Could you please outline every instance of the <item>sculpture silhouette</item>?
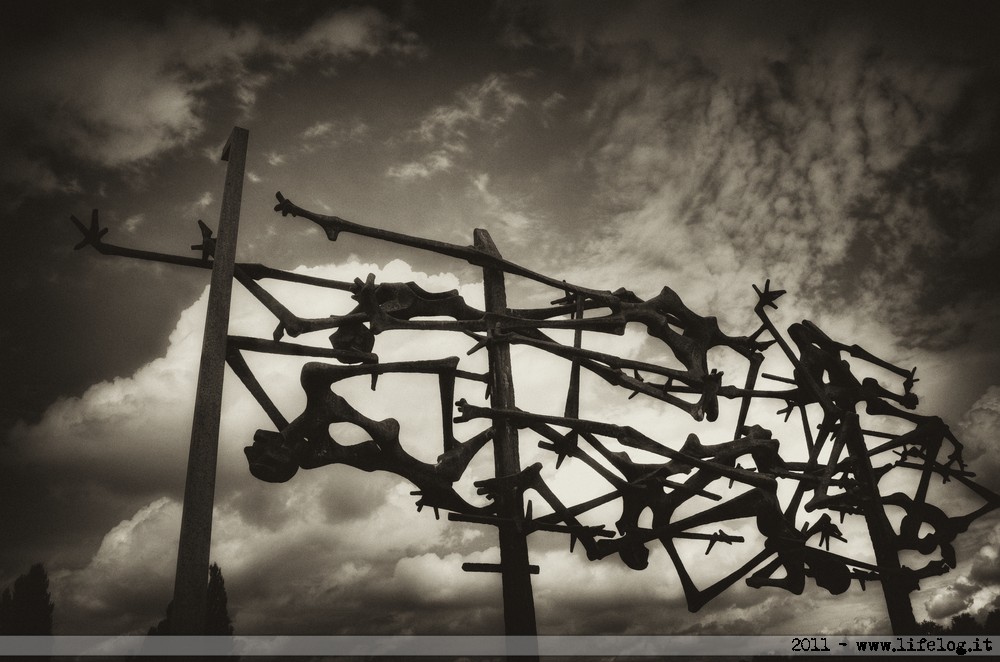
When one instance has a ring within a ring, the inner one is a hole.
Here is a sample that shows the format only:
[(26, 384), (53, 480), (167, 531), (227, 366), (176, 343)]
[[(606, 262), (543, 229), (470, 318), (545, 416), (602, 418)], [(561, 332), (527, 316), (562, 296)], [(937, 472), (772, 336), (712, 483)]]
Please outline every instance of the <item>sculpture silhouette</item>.
[[(957, 567), (954, 540), (975, 520), (1000, 505), (999, 496), (974, 482), (962, 459), (962, 445), (940, 418), (916, 413), (915, 371), (901, 368), (856, 345), (835, 341), (810, 321), (792, 324), (783, 335), (767, 316), (785, 291), (754, 286), (759, 327), (746, 336), (723, 333), (716, 318), (695, 313), (670, 286), (646, 301), (623, 287), (613, 291), (586, 288), (543, 275), (500, 257), (482, 230), (475, 246), (460, 246), (369, 227), (302, 209), (278, 193), (275, 211), (317, 223), (333, 241), (344, 232), (429, 251), (483, 268), (487, 284), (487, 310), (474, 309), (456, 291), (430, 292), (414, 283), (376, 283), (373, 275), (346, 283), (290, 273), (257, 264), (237, 264), (234, 275), (279, 321), (271, 340), (230, 336), (227, 361), (273, 422), (274, 430), (260, 429), (245, 451), (251, 474), (266, 482), (291, 480), (298, 470), (343, 464), (365, 471), (389, 471), (414, 484), (418, 508), (449, 511), (449, 519), (496, 526), (501, 531), (501, 564), (466, 564), (468, 570), (503, 571), (508, 612), (514, 603), (505, 578), (531, 572), (525, 547), (515, 556), (504, 537), (522, 540), (538, 530), (568, 534), (571, 552), (578, 540), (590, 560), (617, 555), (627, 567), (641, 571), (649, 566), (649, 543), (662, 544), (675, 569), (691, 611), (696, 611), (740, 579), (753, 588), (775, 587), (800, 595), (809, 579), (834, 595), (847, 591), (853, 582), (882, 581), (893, 630), (903, 634), (916, 628), (908, 598), (920, 579)], [(659, 442), (634, 428), (580, 417), (580, 370), (586, 370), (631, 398), (639, 394), (688, 414), (694, 422), (718, 420), (723, 399), (740, 403), (735, 430), (721, 441), (704, 444), (698, 434), (663, 430)], [(417, 373), (437, 376), (442, 420), (440, 439), (417, 438), (394, 418), (370, 420), (337, 392), (339, 381), (370, 375), (374, 392), (379, 374)], [(474, 505), (454, 489), (475, 456), (491, 442), (519, 468), (516, 431), (541, 436), (537, 446), (554, 454), (556, 471), (567, 457), (592, 470), (592, 481), (608, 485), (604, 494), (580, 503), (568, 503), (543, 476), (541, 463), (495, 475), (475, 482), (486, 505)], [(510, 370), (492, 350), (514, 344), (527, 345), (568, 363), (570, 377), (564, 416), (552, 416), (513, 407), (513, 399), (497, 400), (494, 388), (513, 389)], [(485, 375), (462, 370), (457, 356), (380, 364), (377, 352), (382, 334), (397, 331), (451, 331), (476, 341), (469, 353), (490, 347), (490, 369)], [(307, 362), (299, 378), (307, 399), (304, 410), (289, 421), (272, 402), (242, 356), (245, 351), (314, 356), (338, 363)], [(761, 538), (744, 563), (705, 588), (698, 588), (676, 545), (678, 540), (707, 541), (706, 555), (717, 545), (748, 542), (725, 529), (731, 522), (750, 518)], [(294, 315), (258, 282), (269, 278), (350, 292), (356, 304), (348, 310), (312, 320)], [(673, 362), (653, 363), (582, 348), (583, 333), (621, 334), (634, 324), (663, 346)], [(105, 244), (95, 209), (89, 229), (73, 217), (85, 244), (103, 253), (209, 268), (216, 240), (202, 223), (201, 259), (162, 255)], [(963, 484), (980, 497), (983, 505), (968, 514), (950, 517), (926, 499), (934, 475)], [(876, 563), (830, 551), (831, 541), (848, 541), (831, 517), (863, 516), (869, 531)], [(522, 309), (506, 307), (502, 276), (522, 277), (560, 292), (549, 307)], [(801, 437), (778, 439), (758, 421), (749, 421), (751, 402), (777, 402), (786, 421), (795, 413), (802, 419)], [(732, 351), (748, 363), (743, 385), (729, 383), (709, 358), (716, 349)], [(916, 471), (913, 493), (880, 494), (879, 480), (894, 470)], [(457, 380), (486, 383), (488, 403), (454, 402)], [(857, 374), (852, 359), (902, 379), (898, 392)], [(329, 434), (332, 423), (350, 423), (362, 429), (370, 439), (346, 446)], [(332, 329), (329, 349), (295, 344), (283, 338)], [(861, 407), (871, 420), (912, 427), (903, 433), (861, 429), (858, 414)], [(610, 502), (618, 505), (613, 528), (581, 522)], [(417, 460), (405, 447), (440, 442), (441, 452), (434, 464)], [(899, 564), (901, 550), (939, 556), (912, 570)], [(454, 425), (480, 420), (486, 424), (464, 441), (455, 439)], [(716, 503), (679, 518), (678, 511), (697, 497)], [(887, 505), (905, 512), (897, 532), (885, 516)], [(533, 517), (527, 495), (540, 499), (552, 512)], [(574, 330), (573, 345), (555, 341), (546, 331)], [(780, 481), (794, 481), (792, 498), (779, 498)], [(758, 377), (786, 384), (787, 388), (758, 389)], [(775, 364), (790, 377), (760, 371)], [(639, 523), (647, 509), (653, 515), (648, 529)], [(944, 463), (937, 459), (946, 442), (951, 450)], [(522, 585), (520, 602), (534, 608)], [(883, 455), (892, 451), (897, 459), (886, 464)], [(799, 518), (815, 512), (813, 524)]]

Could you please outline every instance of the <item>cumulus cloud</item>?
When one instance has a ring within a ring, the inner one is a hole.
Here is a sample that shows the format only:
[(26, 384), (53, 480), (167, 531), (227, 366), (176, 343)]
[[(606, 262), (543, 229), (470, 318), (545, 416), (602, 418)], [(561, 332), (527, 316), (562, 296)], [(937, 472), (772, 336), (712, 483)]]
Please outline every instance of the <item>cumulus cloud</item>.
[(1000, 530), (994, 530), (978, 552), (970, 574), (970, 579), (978, 582), (995, 584), (1000, 582), (1000, 564), (997, 559), (1000, 555)]
[(204, 209), (211, 205), (214, 200), (213, 194), (209, 191), (204, 191), (199, 197), (192, 205), (192, 207), (200, 209)]
[[(963, 259), (944, 272), (933, 265), (947, 257), (990, 258), (998, 240), (993, 217), (983, 214), (982, 183), (967, 164), (990, 153), (971, 137), (990, 135), (991, 98), (966, 103), (972, 74), (961, 57), (937, 64), (878, 47), (869, 32), (819, 28), (802, 38), (736, 39), (713, 20), (663, 36), (650, 26), (691, 23), (648, 20), (645, 8), (601, 21), (580, 12), (588, 34), (567, 36), (582, 72), (577, 85), (548, 87), (537, 97), (542, 120), (559, 113), (558, 131), (583, 138), (530, 176), (511, 178), (488, 164), (468, 167), (511, 138), (533, 142), (510, 161), (537, 158), (542, 135), (520, 133), (530, 79), (484, 74), (410, 123), (396, 165), (375, 168), (398, 180), (416, 180), (459, 171), (457, 196), (509, 231), (552, 224), (551, 241), (531, 241), (529, 260), (548, 250), (570, 268), (543, 269), (583, 285), (630, 288), (647, 297), (670, 283), (698, 313), (719, 315), (726, 332), (754, 331), (750, 285), (771, 276), (777, 286), (794, 288), (775, 318), (813, 317), (838, 340), (853, 341), (908, 367), (919, 356), (964, 340), (975, 315), (993, 315), (994, 299), (939, 301), (933, 277), (970, 281)], [(223, 565), (240, 632), (431, 632), (444, 626), (496, 633), (501, 628), (496, 576), (461, 574), (462, 561), (496, 561), (492, 529), (441, 522), (414, 512), (410, 487), (394, 477), (336, 466), (301, 472), (287, 485), (265, 485), (248, 477), (242, 447), (269, 422), (231, 374), (227, 384), (213, 557)], [(59, 600), (77, 611), (65, 626), (84, 631), (143, 629), (163, 615), (182, 479), (204, 298), (180, 317), (165, 354), (128, 378), (96, 384), (81, 397), (56, 402), (39, 424), (16, 427), (0, 464), (0, 503), (55, 504), (53, 519), (39, 524), (22, 512), (0, 520), (4, 530), (29, 538), (21, 549), (42, 550), (60, 583)], [(139, 164), (200, 135), (213, 92), (231, 93), (244, 113), (253, 112), (259, 92), (289, 71), (382, 53), (419, 56), (417, 40), (372, 9), (333, 13), (281, 44), (253, 25), (233, 28), (188, 18), (154, 31), (147, 24), (100, 23), (83, 42), (94, 54), (67, 40), (59, 57), (35, 60), (36, 110), (48, 103), (57, 120), (42, 138), (58, 135), (75, 158), (114, 169)], [(654, 544), (648, 571), (634, 573), (613, 557), (594, 564), (565, 551), (565, 543), (533, 540), (532, 558), (543, 567), (535, 582), (540, 622), (551, 631), (785, 632), (813, 630), (820, 610), (851, 633), (886, 630), (877, 591), (832, 599), (810, 583), (802, 599), (738, 584), (694, 617), (686, 612), (669, 558)], [(350, 380), (337, 390), (371, 417), (400, 417), (408, 450), (430, 462), (440, 449), (440, 413), (425, 403), (437, 384), (385, 376), (373, 396), (366, 380)], [(679, 444), (692, 422), (598, 384), (583, 395), (584, 415), (631, 424), (665, 443)], [(965, 580), (928, 598), (934, 614), (977, 607), (995, 586), (996, 541), (975, 530), (971, 550), (960, 550)], [(525, 347), (514, 347), (519, 406), (561, 414), (567, 367)], [(320, 115), (295, 124), (281, 152), (262, 147), (269, 164), (293, 168), (302, 152), (363, 135), (365, 125)], [(523, 192), (558, 170), (572, 179), (579, 199), (596, 208), (557, 225)], [(246, 357), (288, 418), (303, 410), (298, 359), (273, 360), (254, 355)], [(376, 339), (383, 361), (454, 353), (485, 371), (484, 353), (463, 357), (470, 344), (391, 332)], [(381, 280), (414, 280), (430, 290), (460, 287), (452, 274), (421, 275), (400, 262), (379, 267), (355, 262), (303, 272), (348, 280), (371, 271)], [(991, 389), (960, 425), (976, 470), (989, 476), (996, 394)], [(737, 526), (748, 542), (738, 549), (718, 546), (705, 558), (701, 542), (683, 550), (700, 587), (761, 541), (749, 519)], [(345, 294), (292, 295), (280, 284), (264, 283), (304, 317), (347, 311), (353, 305)], [(568, 460), (552, 483), (568, 501), (584, 499), (604, 485), (585, 467)], [(234, 303), (233, 332), (269, 337), (275, 321), (246, 296)], [(33, 157), (18, 167), (48, 192), (74, 192), (74, 178)], [(656, 351), (641, 332), (587, 344), (637, 358)], [(866, 543), (863, 523), (850, 517), (845, 528), (851, 554)], [(718, 427), (701, 434), (705, 443), (727, 439), (735, 418), (724, 412)], [(939, 353), (933, 374), (960, 377), (965, 365)], [(114, 613), (101, 581), (128, 596), (130, 613)], [(524, 52), (541, 40), (523, 30), (504, 39)], [(526, 433), (522, 461), (550, 460)], [(478, 478), (492, 471), (491, 457), (482, 457), (469, 473)], [(605, 526), (619, 515), (611, 506), (593, 517)], [(213, 203), (210, 194), (189, 205), (191, 215)], [(56, 64), (76, 57), (66, 76), (54, 75)], [(470, 303), (481, 306), (481, 293), (462, 287)], [(150, 540), (163, 542), (159, 560), (151, 559)], [(135, 63), (113, 56), (112, 50), (139, 54)], [(464, 495), (477, 497), (470, 479), (461, 485)], [(301, 341), (328, 345), (325, 333)], [(110, 576), (118, 563), (127, 586)], [(465, 395), (483, 401), (479, 383)], [(102, 55), (115, 66), (105, 75)], [(953, 127), (980, 124), (979, 132)], [(90, 79), (100, 92), (82, 89)]]
[(959, 581), (937, 594), (927, 603), (926, 607), (928, 616), (934, 619), (945, 619), (964, 611), (971, 605), (973, 600), (972, 595), (975, 591), (975, 587), (963, 581)]
[(454, 104), (435, 107), (423, 118), (417, 131), (419, 136), (426, 141), (439, 141), (447, 143), (464, 137), (464, 130), (471, 125), (483, 124), (488, 126), (497, 127), (507, 122), (516, 109), (526, 103), (523, 97), (511, 88), (509, 77), (499, 74), (491, 74), (478, 84), (471, 85), (458, 93)]
[(143, 633), (165, 616), (166, 601), (159, 605), (152, 597), (169, 595), (172, 589), (181, 512), (180, 504), (163, 497), (142, 507), (130, 518), (119, 523), (104, 536), (99, 548), (87, 565), (79, 570), (59, 570), (50, 574), (54, 602), (59, 605), (58, 624), (60, 633), (101, 634)]
[(302, 138), (309, 140), (325, 136), (332, 132), (333, 126), (332, 122), (326, 121), (328, 122), (317, 122), (302, 132)]
[[(498, 561), (494, 537), (475, 528), (437, 520), (427, 511), (416, 517), (411, 487), (395, 477), (337, 466), (301, 472), (286, 484), (268, 485), (250, 478), (242, 452), (257, 429), (272, 427), (251, 397), (230, 374), (224, 398), (212, 559), (222, 564), (235, 616), (242, 632), (440, 631), (443, 613), (453, 626), (489, 632), (497, 627), (499, 594), (494, 577), (464, 575), (460, 568), (463, 561)], [(57, 511), (86, 500), (88, 525), (107, 531), (88, 560), (66, 561), (49, 566), (59, 578), (66, 630), (117, 632), (148, 628), (169, 598), (169, 583), (206, 295), (180, 318), (165, 355), (128, 378), (95, 385), (81, 397), (61, 400), (51, 407), (38, 425), (21, 425), (12, 433), (6, 468), (31, 476), (42, 466), (48, 475), (59, 475)], [(640, 595), (680, 611), (676, 582), (663, 549), (653, 549), (654, 574), (633, 572), (614, 557), (592, 565), (579, 553), (564, 561), (563, 540), (558, 554), (541, 548), (537, 555), (547, 574), (537, 581), (541, 620), (559, 629), (572, 626), (560, 614), (575, 613), (594, 628), (604, 621), (598, 605), (609, 600), (625, 604)], [(401, 442), (417, 458), (432, 462), (441, 450), (441, 415), (436, 403), (436, 379), (383, 375), (373, 397), (368, 379), (351, 379), (337, 385), (337, 392), (375, 420), (392, 416), (401, 422)], [(550, 394), (565, 389), (565, 365), (527, 347), (513, 348), (519, 401), (542, 413), (558, 413), (564, 403)], [(458, 288), (470, 304), (482, 307), (482, 291), (477, 284), (461, 285), (452, 274), (424, 275), (397, 260), (384, 267), (355, 263), (299, 271), (344, 280), (372, 271), (380, 281), (416, 281), (430, 291)], [(305, 400), (297, 377), (304, 360), (247, 355), (248, 363), (288, 420), (301, 413)], [(463, 354), (467, 342), (439, 336), (388, 331), (376, 340), (382, 362)], [(317, 298), (303, 286), (265, 282), (265, 287), (299, 315), (313, 317), (350, 310), (349, 296)], [(273, 329), (273, 317), (244, 291), (237, 290), (230, 333), (267, 337)], [(600, 492), (603, 488), (582, 464), (546, 478), (568, 504)], [(492, 474), (492, 457), (482, 452), (456, 489), (473, 503), (484, 503), (471, 481)], [(484, 403), (481, 383), (460, 384), (454, 397)], [(630, 421), (641, 429), (662, 429), (657, 407)], [(603, 412), (600, 397), (584, 401), (596, 418), (620, 415), (616, 405)], [(527, 442), (522, 453), (523, 463), (552, 459)], [(457, 426), (459, 438), (472, 437), (485, 424), (481, 421)], [(485, 358), (482, 352), (465, 359), (471, 372), (485, 371)], [(107, 496), (101, 502), (85, 496), (96, 482)], [(120, 588), (129, 599), (117, 606), (107, 598)], [(691, 565), (697, 581), (706, 581), (700, 565)]]

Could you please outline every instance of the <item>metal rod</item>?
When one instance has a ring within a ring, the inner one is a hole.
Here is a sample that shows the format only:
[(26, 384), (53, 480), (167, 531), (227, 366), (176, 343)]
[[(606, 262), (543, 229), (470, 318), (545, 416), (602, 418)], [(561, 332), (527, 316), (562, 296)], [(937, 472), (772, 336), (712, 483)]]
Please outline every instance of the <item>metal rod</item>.
[(586, 296), (608, 305), (617, 300), (610, 291), (592, 289), (568, 283), (535, 272), (504, 259), (500, 255), (481, 250), (479, 246), (472, 248), (404, 234), (354, 223), (338, 217), (319, 214), (301, 208), (285, 197), (278, 191), (275, 196), (279, 203), (274, 208), (285, 216), (290, 215), (308, 219), (322, 227), (331, 241), (335, 241), (341, 232), (351, 233), (388, 242), (429, 251), (463, 260), (475, 266), (523, 277), (565, 291)]
[(234, 126), (221, 158), (228, 163), (220, 215), (218, 239), (216, 243), (192, 428), (176, 569), (171, 630), (174, 634), (197, 635), (205, 634), (209, 564), (219, 432), (231, 295), (248, 137), (247, 129)]
[[(476, 563), (468, 562), (462, 564), (462, 570), (466, 572), (477, 572), (500, 573), (504, 572), (501, 564), (483, 563)], [(539, 566), (535, 565), (528, 565), (530, 574), (539, 574)]]

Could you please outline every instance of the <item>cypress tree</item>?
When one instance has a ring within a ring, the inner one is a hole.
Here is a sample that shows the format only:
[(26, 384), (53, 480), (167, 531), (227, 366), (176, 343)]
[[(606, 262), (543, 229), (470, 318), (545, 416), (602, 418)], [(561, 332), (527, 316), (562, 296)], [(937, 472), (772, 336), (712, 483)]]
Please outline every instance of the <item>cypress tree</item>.
[[(234, 630), (227, 606), (228, 600), (225, 588), (225, 584), (221, 569), (218, 564), (214, 563), (209, 568), (209, 580), (207, 588), (207, 603), (205, 629), (204, 635), (229, 636), (233, 634)], [(173, 603), (172, 601), (167, 605), (166, 618), (148, 630), (148, 635), (165, 635), (170, 633)]]
[(11, 635), (52, 635), (52, 629), (54, 605), (51, 600), (48, 577), (43, 565), (39, 563), (32, 566), (26, 574), (19, 576), (15, 581), (12, 592), (8, 586), (0, 596), (0, 634)]

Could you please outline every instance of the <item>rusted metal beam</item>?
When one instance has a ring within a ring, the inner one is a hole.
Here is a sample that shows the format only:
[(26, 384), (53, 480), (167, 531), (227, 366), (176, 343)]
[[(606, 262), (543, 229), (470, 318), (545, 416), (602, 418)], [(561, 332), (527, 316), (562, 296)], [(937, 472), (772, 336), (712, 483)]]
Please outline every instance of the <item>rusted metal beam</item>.
[(610, 291), (596, 290), (572, 284), (543, 275), (504, 259), (499, 254), (481, 250), (479, 246), (471, 247), (452, 244), (358, 224), (338, 217), (320, 214), (301, 208), (285, 197), (278, 191), (276, 195), (277, 203), (275, 210), (286, 216), (300, 217), (312, 221), (321, 227), (331, 241), (336, 241), (340, 233), (350, 233), (396, 244), (425, 250), (466, 261), (470, 264), (489, 270), (520, 276), (558, 289), (589, 297), (607, 306), (617, 300)]
[(853, 474), (858, 483), (860, 507), (865, 517), (880, 578), (891, 627), (894, 634), (918, 634), (918, 627), (913, 613), (909, 594), (913, 587), (904, 575), (899, 559), (895, 533), (885, 513), (874, 472), (860, 427), (857, 414), (848, 411), (843, 417), (839, 434), (843, 438), (848, 451), (855, 460)]
[[(501, 558), (505, 627), (506, 635), (533, 635), (537, 633), (526, 536), (518, 521), (523, 517), (523, 494), (513, 486), (497, 496), (497, 503), (499, 516), (508, 520), (498, 524)], [(515, 407), (509, 342), (492, 336), (488, 344), (491, 403), (493, 407), (506, 409)], [(515, 475), (521, 471), (520, 465), (517, 428), (512, 420), (497, 417), (493, 422), (495, 471), (498, 478)], [(503, 271), (493, 266), (483, 268), (486, 312), (508, 314)], [(474, 247), (491, 259), (486, 262), (502, 260), (487, 230), (477, 228), (474, 232)]]
[(228, 163), (220, 214), (219, 233), (215, 248), (190, 445), (175, 580), (171, 629), (174, 634), (205, 635), (208, 575), (219, 433), (232, 285), (248, 138), (248, 130), (234, 126), (221, 158)]
[[(462, 564), (462, 570), (466, 572), (476, 572), (499, 573), (503, 573), (503, 567), (501, 564), (483, 563), (476, 563), (468, 562)], [(540, 570), (539, 566), (535, 565), (528, 565), (530, 574), (539, 574)]]

